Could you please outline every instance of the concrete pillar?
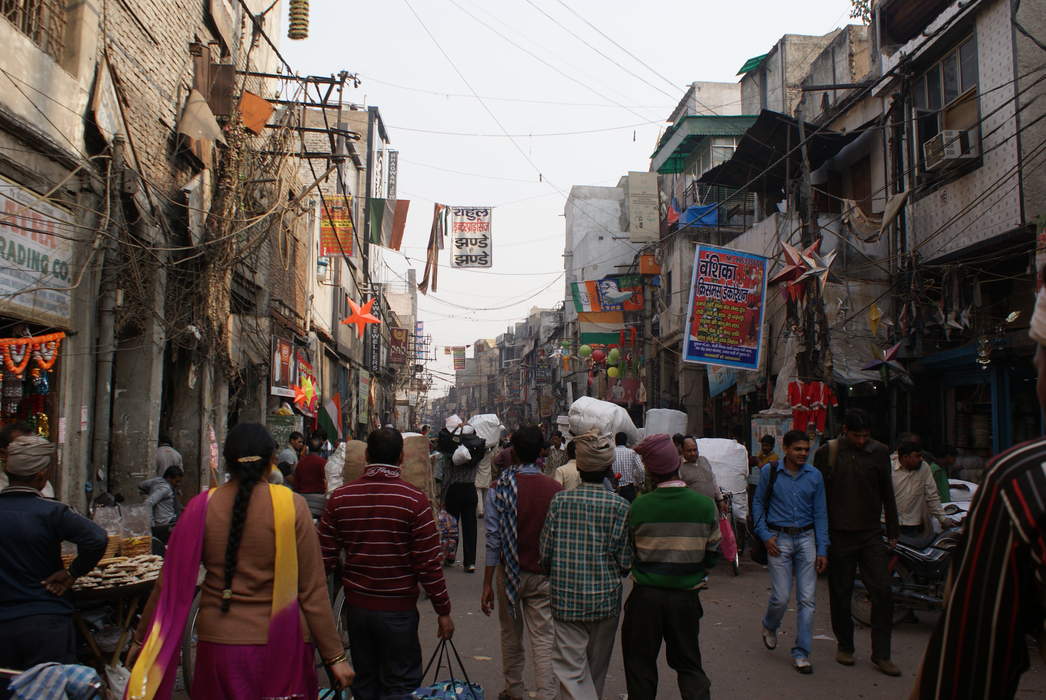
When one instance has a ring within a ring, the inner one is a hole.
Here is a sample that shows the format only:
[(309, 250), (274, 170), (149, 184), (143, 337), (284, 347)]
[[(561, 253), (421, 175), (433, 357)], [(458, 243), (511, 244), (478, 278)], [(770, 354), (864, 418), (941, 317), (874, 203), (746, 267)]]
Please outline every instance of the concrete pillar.
[(141, 334), (120, 341), (116, 353), (113, 377), (113, 390), (110, 482), (113, 493), (122, 493), (130, 502), (140, 500), (136, 486), (139, 482), (155, 475), (154, 458), (160, 427), (163, 388), (165, 333), (161, 318), (166, 275), (161, 266), (152, 271), (151, 288), (157, 314), (143, 320)]

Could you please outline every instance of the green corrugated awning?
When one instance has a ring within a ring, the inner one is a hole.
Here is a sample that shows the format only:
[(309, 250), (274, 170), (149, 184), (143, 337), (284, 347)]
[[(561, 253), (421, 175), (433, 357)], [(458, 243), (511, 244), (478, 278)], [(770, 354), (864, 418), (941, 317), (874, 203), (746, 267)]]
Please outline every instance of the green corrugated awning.
[(687, 161), (703, 138), (714, 136), (742, 136), (758, 117), (751, 115), (727, 116), (693, 115), (684, 118), (671, 127), (663, 136), (656, 151), (651, 155), (653, 171), (663, 174), (670, 174), (683, 172)]
[(759, 67), (769, 54), (768, 53), (748, 59), (738, 72), (737, 75), (743, 75)]

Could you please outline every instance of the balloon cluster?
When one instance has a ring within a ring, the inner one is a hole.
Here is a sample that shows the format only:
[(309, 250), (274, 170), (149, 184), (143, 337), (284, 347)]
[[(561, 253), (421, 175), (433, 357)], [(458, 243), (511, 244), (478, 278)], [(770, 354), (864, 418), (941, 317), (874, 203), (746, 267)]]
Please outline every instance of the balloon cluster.
[(623, 373), (620, 366), (624, 358), (620, 349), (616, 347), (605, 350), (601, 348), (594, 348), (588, 344), (579, 346), (577, 354), (583, 359), (589, 360), (593, 370), (599, 370), (604, 364), (606, 367), (606, 373), (609, 378), (613, 379), (617, 379), (621, 377)]

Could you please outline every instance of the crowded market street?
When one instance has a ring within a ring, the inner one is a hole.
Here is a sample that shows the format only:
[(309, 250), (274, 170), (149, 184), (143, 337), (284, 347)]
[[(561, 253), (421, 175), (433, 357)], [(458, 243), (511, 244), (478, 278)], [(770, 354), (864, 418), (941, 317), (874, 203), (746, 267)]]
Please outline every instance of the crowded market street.
[(0, 0), (0, 700), (864, 700), (1001, 700), (1046, 697), (1046, 0), (496, 0)]

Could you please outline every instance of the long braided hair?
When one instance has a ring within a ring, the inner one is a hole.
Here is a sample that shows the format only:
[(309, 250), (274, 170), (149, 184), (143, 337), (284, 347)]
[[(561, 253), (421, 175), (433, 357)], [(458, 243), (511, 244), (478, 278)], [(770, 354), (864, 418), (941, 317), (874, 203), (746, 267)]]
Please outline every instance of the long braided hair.
[(234, 501), (225, 557), (224, 586), (220, 608), (223, 613), (228, 612), (232, 601), (232, 583), (236, 568), (239, 549), (251, 496), (254, 488), (265, 477), (271, 466), (271, 459), (276, 447), (275, 442), (265, 427), (255, 423), (245, 423), (237, 425), (228, 432), (223, 452), (227, 468), (232, 478), (238, 481), (238, 489)]

